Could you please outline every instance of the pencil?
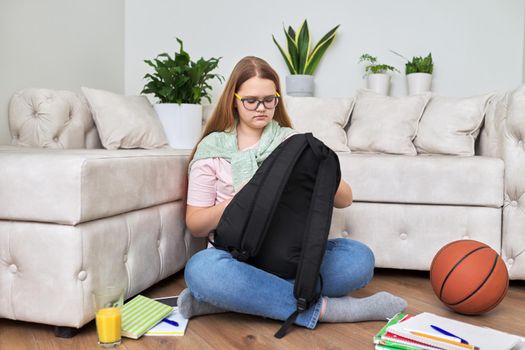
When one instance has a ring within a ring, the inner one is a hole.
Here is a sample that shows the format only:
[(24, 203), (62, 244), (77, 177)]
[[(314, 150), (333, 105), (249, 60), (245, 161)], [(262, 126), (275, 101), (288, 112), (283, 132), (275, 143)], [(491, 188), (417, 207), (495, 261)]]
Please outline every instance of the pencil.
[(460, 342), (443, 338), (430, 334), (420, 332), (416, 331), (410, 331), (411, 334), (429, 339), (435, 340), (437, 341), (455, 345), (467, 349), (475, 350), (479, 350), (479, 347), (468, 344), (464, 344)]

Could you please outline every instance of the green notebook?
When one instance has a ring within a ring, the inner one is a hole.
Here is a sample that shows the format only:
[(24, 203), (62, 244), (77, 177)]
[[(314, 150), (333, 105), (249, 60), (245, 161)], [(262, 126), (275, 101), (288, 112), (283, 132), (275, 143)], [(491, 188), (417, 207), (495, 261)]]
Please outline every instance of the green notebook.
[(420, 350), (421, 348), (416, 346), (412, 346), (408, 344), (403, 344), (395, 342), (382, 338), (387, 332), (389, 327), (393, 325), (403, 321), (407, 318), (411, 317), (412, 315), (407, 314), (400, 312), (393, 317), (392, 317), (382, 329), (374, 336), (373, 341), (375, 345), (375, 349), (380, 350)]
[(122, 308), (122, 336), (130, 338), (137, 339), (140, 337), (164, 318), (173, 311), (173, 307), (166, 305), (154, 300), (138, 294), (135, 298), (125, 304)]

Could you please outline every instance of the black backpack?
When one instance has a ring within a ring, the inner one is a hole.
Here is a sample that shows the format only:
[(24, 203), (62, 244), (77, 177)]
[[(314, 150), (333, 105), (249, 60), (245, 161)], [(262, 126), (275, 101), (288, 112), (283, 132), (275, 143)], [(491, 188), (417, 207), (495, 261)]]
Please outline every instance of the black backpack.
[(322, 279), (320, 275), (320, 266), (325, 252), (331, 221), (334, 199), (341, 177), (338, 156), (310, 133), (293, 135), (279, 145), (261, 165), (252, 178), (232, 200), (226, 208), (214, 233), (214, 247), (228, 251), (235, 258), (286, 279), (295, 278), (294, 295), (297, 300), (297, 309), (288, 318), (275, 336), (281, 339), (300, 313), (318, 301), (322, 287)]

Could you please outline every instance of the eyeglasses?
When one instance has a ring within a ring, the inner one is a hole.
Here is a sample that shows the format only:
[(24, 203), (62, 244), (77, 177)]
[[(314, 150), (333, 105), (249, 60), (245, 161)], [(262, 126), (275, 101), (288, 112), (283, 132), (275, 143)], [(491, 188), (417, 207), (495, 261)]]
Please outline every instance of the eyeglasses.
[(260, 100), (256, 98), (252, 97), (243, 98), (235, 92), (235, 97), (242, 102), (245, 109), (249, 111), (254, 111), (258, 109), (261, 104), (267, 109), (273, 109), (277, 106), (279, 102), (280, 95), (277, 91), (274, 96), (267, 96)]

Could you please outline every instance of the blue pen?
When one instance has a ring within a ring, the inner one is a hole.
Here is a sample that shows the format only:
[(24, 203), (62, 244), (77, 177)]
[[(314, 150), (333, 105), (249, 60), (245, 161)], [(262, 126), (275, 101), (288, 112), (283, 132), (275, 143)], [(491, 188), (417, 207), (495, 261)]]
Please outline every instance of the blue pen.
[(431, 325), (432, 328), (437, 331), (445, 335), (446, 335), (457, 338), (463, 344), (469, 344), (468, 341), (460, 337), (445, 330), (437, 326), (433, 325)]
[(162, 321), (174, 326), (177, 327), (180, 325), (175, 321), (167, 319), (163, 319)]

